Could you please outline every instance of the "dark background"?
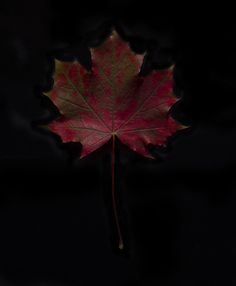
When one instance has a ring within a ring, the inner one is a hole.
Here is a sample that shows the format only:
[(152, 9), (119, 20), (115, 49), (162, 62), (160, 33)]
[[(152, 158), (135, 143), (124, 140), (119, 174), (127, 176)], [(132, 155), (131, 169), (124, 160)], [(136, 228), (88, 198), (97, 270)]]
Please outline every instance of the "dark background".
[[(170, 5), (147, 0), (141, 3), (129, 1), (76, 1), (16, 1), (11, 0), (0, 3), (1, 66), (0, 71), (0, 250), (0, 286), (23, 285), (51, 286), (58, 285), (122, 285), (126, 286), (173, 285), (236, 285), (236, 197), (235, 188), (236, 136), (235, 66), (236, 62), (235, 27), (233, 18), (221, 8), (220, 13), (200, 7), (187, 7), (183, 10)], [(57, 137), (40, 130), (36, 124), (53, 120), (59, 113), (41, 93), (52, 88), (53, 57), (63, 60), (77, 59), (87, 67), (91, 66), (88, 47), (98, 46), (109, 34), (114, 26), (135, 52), (147, 52), (142, 73), (147, 74), (153, 69), (165, 68), (175, 63), (174, 76), (174, 90), (180, 101), (173, 107), (172, 115), (182, 123), (191, 126), (189, 130), (169, 140), (166, 149), (150, 148), (157, 158), (155, 162), (139, 157), (119, 144), (117, 150), (120, 159), (117, 168), (117, 183), (120, 219), (125, 240), (124, 252), (117, 251), (117, 237), (112, 214), (109, 178), (109, 144), (81, 161), (73, 159), (79, 155), (80, 144), (62, 145)]]

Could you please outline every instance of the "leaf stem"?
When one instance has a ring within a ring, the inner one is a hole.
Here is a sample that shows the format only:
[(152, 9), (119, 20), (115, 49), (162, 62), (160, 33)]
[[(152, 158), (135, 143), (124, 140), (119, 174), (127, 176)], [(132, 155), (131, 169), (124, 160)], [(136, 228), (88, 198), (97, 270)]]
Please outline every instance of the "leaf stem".
[(122, 235), (120, 226), (118, 214), (117, 209), (117, 207), (115, 195), (115, 134), (113, 134), (112, 137), (112, 201), (114, 214), (116, 226), (118, 234), (119, 240), (119, 248), (121, 251), (124, 247)]

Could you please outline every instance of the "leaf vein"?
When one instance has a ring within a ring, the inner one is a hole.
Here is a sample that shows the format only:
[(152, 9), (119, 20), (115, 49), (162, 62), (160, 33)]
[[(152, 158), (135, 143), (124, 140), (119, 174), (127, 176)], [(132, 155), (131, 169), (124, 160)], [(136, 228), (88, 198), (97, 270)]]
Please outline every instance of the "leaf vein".
[(97, 113), (89, 104), (85, 98), (80, 92), (77, 87), (76, 87), (72, 81), (67, 75), (64, 71), (63, 73), (67, 80), (73, 88), (86, 104), (91, 112), (92, 112), (97, 119), (99, 119), (99, 120), (103, 125), (103, 126), (109, 130), (111, 129), (107, 126), (107, 125), (103, 120)]

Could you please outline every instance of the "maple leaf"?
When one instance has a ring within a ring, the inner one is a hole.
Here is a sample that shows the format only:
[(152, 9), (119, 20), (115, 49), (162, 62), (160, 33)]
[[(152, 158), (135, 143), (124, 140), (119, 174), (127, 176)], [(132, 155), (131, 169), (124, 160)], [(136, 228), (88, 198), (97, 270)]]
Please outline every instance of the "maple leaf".
[(178, 130), (183, 127), (168, 115), (169, 108), (176, 102), (172, 89), (172, 69), (168, 69), (160, 71), (154, 71), (149, 75), (145, 77), (138, 76), (143, 60), (144, 55), (136, 55), (130, 49), (127, 43), (123, 41), (115, 31), (111, 36), (98, 48), (91, 49), (92, 59), (92, 71), (87, 71), (79, 62), (63, 62), (56, 60), (56, 65), (54, 77), (54, 87), (47, 95), (57, 107), (61, 113), (61, 117), (49, 124), (49, 129), (61, 136), (62, 142), (80, 142), (82, 145), (81, 158), (87, 155), (102, 146), (112, 137), (116, 136), (126, 145), (131, 149), (144, 156), (152, 157), (147, 148), (148, 144), (159, 145), (164, 145), (167, 138)]
[(82, 144), (81, 158), (89, 154), (103, 145), (112, 138), (112, 189), (114, 213), (119, 237), (119, 247), (123, 249), (123, 243), (119, 225), (114, 193), (115, 187), (115, 137), (131, 149), (144, 156), (153, 158), (148, 150), (148, 144), (164, 145), (168, 137), (184, 127), (169, 116), (170, 107), (176, 102), (172, 89), (172, 68), (160, 71), (154, 71), (147, 76), (143, 77), (139, 75), (144, 55), (137, 55), (131, 51), (127, 43), (120, 38), (115, 31), (111, 36), (100, 46), (91, 50), (92, 60), (92, 70), (88, 71), (78, 62), (63, 62), (56, 60), (54, 78), (54, 88), (46, 94), (59, 109), (61, 116), (48, 125), (49, 129), (60, 136), (63, 142), (78, 142)]

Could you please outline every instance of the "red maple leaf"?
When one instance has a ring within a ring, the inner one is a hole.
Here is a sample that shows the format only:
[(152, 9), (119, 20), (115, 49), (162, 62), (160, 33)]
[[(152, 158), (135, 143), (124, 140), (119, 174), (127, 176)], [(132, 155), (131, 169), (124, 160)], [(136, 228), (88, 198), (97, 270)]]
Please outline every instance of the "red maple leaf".
[[(81, 158), (89, 154), (113, 138), (113, 167), (115, 162), (114, 151), (115, 138), (117, 138), (131, 149), (144, 156), (151, 157), (147, 147), (148, 144), (159, 145), (164, 145), (167, 138), (178, 130), (183, 127), (169, 116), (169, 108), (176, 102), (172, 89), (172, 68), (160, 71), (153, 71), (150, 75), (143, 77), (139, 75), (144, 56), (135, 54), (131, 51), (127, 43), (122, 40), (115, 31), (111, 36), (99, 47), (91, 49), (92, 61), (92, 70), (88, 71), (79, 63), (76, 61), (72, 63), (57, 61), (54, 76), (54, 87), (47, 95), (59, 109), (61, 116), (56, 120), (49, 124), (49, 129), (59, 135), (63, 142), (80, 142), (82, 145)], [(113, 169), (113, 191), (114, 194), (114, 167)]]

